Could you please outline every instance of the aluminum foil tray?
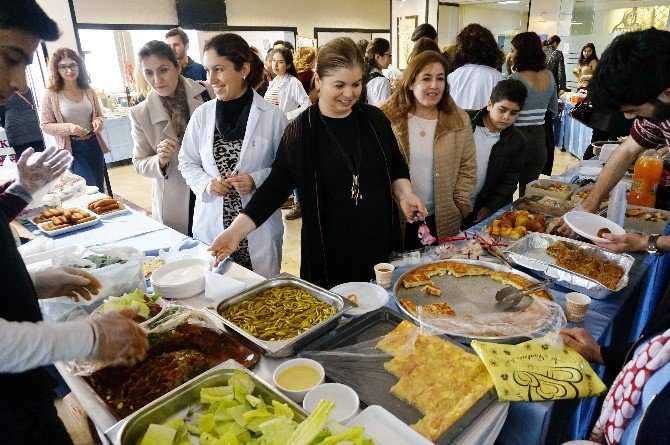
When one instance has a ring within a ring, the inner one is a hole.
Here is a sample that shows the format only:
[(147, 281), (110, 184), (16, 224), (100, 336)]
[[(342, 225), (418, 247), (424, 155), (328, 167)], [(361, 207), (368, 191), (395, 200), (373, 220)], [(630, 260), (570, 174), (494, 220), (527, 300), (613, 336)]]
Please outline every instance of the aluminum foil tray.
[[(207, 310), (228, 328), (245, 338), (259, 347), (265, 355), (272, 357), (284, 357), (292, 355), (298, 350), (336, 327), (341, 316), (355, 304), (339, 295), (319, 287), (302, 279), (289, 274), (281, 274), (264, 281), (220, 302), (215, 310)], [(254, 297), (267, 289), (282, 286), (292, 286), (302, 289), (319, 300), (335, 307), (337, 311), (334, 315), (296, 336), (287, 340), (275, 341), (267, 341), (259, 339), (220, 315), (221, 311), (227, 307)]]
[[(591, 298), (606, 299), (612, 292), (622, 290), (628, 283), (628, 276), (635, 259), (627, 254), (617, 254), (590, 244), (558, 236), (538, 233), (533, 233), (526, 236), (502, 251), (502, 255), (510, 262), (538, 272), (548, 278), (556, 278), (559, 284), (570, 289), (588, 294)], [(555, 258), (546, 253), (547, 247), (557, 241), (565, 241), (577, 245), (591, 253), (609, 261), (617, 264), (624, 269), (624, 273), (615, 290), (610, 289), (595, 280), (560, 267), (556, 265)]]

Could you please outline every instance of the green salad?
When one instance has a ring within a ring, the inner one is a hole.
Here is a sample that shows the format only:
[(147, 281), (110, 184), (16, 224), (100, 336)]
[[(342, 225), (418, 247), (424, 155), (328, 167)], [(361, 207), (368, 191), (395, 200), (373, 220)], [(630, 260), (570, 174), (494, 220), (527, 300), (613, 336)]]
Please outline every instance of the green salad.
[(349, 428), (335, 422), (327, 422), (328, 413), (336, 406), (331, 402), (322, 400), (314, 411), (302, 422), (296, 421), (294, 412), (287, 404), (276, 401), (264, 400), (262, 396), (253, 396), (255, 385), (248, 374), (236, 370), (226, 386), (202, 388), (200, 392), (200, 404), (190, 410), (189, 414), (196, 410), (192, 420), (187, 413), (186, 419), (178, 418), (162, 424), (150, 424), (139, 445), (191, 445), (191, 435), (198, 435), (198, 445), (373, 445), (373, 440), (364, 437), (364, 427)]
[(147, 320), (155, 315), (160, 311), (160, 307), (153, 307), (159, 305), (156, 302), (161, 295), (160, 293), (149, 295), (138, 289), (131, 293), (127, 293), (119, 297), (108, 297), (99, 310), (100, 313), (113, 312), (119, 312), (125, 309), (138, 309), (138, 316), (144, 318), (142, 319)]

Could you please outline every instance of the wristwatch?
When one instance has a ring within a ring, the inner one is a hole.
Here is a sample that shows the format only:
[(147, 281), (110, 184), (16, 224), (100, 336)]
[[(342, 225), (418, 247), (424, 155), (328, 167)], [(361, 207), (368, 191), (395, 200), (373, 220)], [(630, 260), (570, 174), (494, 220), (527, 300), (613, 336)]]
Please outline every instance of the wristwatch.
[(657, 241), (660, 235), (661, 234), (653, 234), (649, 236), (647, 243), (647, 247), (646, 252), (650, 254), (657, 255), (661, 255), (664, 253), (658, 250)]

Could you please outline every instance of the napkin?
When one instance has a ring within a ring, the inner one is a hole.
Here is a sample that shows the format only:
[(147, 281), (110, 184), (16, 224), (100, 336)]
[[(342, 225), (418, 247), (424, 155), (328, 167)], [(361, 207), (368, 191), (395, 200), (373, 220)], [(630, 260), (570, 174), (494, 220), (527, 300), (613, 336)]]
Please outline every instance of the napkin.
[(218, 302), (242, 291), (244, 291), (249, 285), (243, 282), (208, 270), (205, 274), (205, 299), (212, 301)]
[(604, 393), (607, 389), (585, 359), (570, 347), (556, 348), (547, 337), (528, 341), (517, 345), (512, 345), (484, 342), (473, 340), (471, 345), (485, 365), (494, 383), (500, 401), (534, 401), (561, 400), (596, 396)]

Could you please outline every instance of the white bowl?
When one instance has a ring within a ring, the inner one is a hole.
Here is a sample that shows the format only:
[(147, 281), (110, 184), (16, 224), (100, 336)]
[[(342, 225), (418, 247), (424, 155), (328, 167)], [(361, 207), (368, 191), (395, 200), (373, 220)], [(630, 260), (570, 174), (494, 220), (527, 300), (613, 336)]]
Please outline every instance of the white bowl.
[(345, 423), (352, 419), (359, 411), (359, 406), (360, 402), (357, 394), (351, 387), (338, 383), (327, 383), (315, 387), (306, 394), (303, 403), (304, 409), (311, 413), (317, 406), (322, 399), (335, 403), (335, 406), (329, 414), (328, 418), (341, 423)]
[(608, 228), (613, 235), (622, 235), (626, 233), (622, 227), (604, 217), (591, 213), (580, 211), (572, 211), (565, 214), (563, 218), (567, 225), (576, 233), (592, 241), (603, 243), (608, 243), (612, 241), (597, 236), (598, 231), (603, 228)]
[(201, 259), (192, 258), (173, 261), (162, 266), (153, 273), (150, 279), (154, 292), (160, 292), (164, 298), (170, 298), (175, 299), (184, 298), (188, 298), (203, 292), (205, 287), (205, 274), (211, 267), (209, 262)]
[[(292, 400), (298, 403), (302, 402), (308, 392), (315, 387), (322, 384), (325, 378), (325, 372), (321, 364), (313, 360), (304, 358), (297, 358), (295, 359), (288, 360), (276, 368), (273, 374), (273, 382), (275, 386)], [(296, 366), (308, 366), (316, 370), (320, 374), (320, 379), (313, 385), (303, 390), (290, 390), (281, 386), (277, 381), (278, 376), (286, 370)]]
[[(143, 322), (138, 325), (144, 327), (161, 316), (165, 312), (167, 304), (162, 298), (158, 298), (155, 302), (157, 304), (162, 308), (159, 313)], [(101, 305), (96, 308), (90, 315), (91, 318), (101, 313), (102, 308), (104, 304), (104, 300)]]

